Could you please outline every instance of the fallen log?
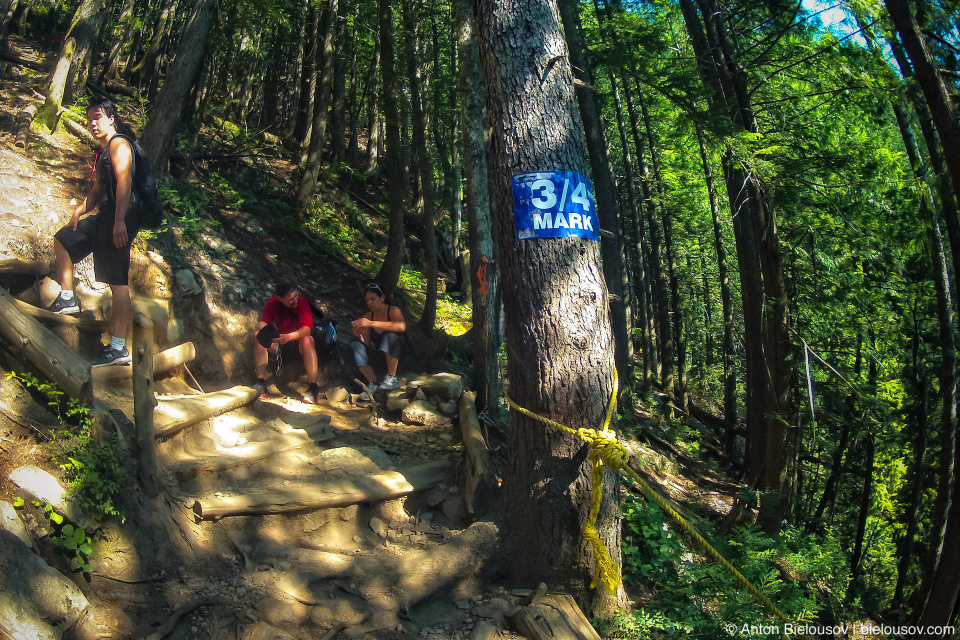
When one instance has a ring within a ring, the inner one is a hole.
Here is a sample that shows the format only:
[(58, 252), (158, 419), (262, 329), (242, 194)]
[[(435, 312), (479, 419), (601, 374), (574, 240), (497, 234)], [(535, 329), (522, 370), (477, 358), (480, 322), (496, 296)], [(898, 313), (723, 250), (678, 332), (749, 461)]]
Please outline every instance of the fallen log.
[(511, 620), (512, 627), (521, 635), (532, 640), (601, 640), (599, 636), (570, 594), (548, 594), (533, 603), (520, 609)]
[(18, 148), (22, 149), (26, 148), (27, 143), (29, 139), (30, 126), (36, 114), (37, 109), (35, 105), (27, 105), (19, 114), (17, 118), (17, 127), (14, 145)]
[(209, 520), (235, 515), (270, 514), (334, 507), (342, 507), (365, 502), (389, 500), (432, 488), (451, 479), (454, 469), (450, 461), (439, 461), (418, 466), (403, 472), (386, 471), (375, 474), (346, 479), (330, 479), (308, 486), (238, 495), (197, 499), (194, 504), (194, 512), (199, 518)]
[(19, 310), (28, 315), (43, 321), (54, 324), (76, 326), (79, 330), (92, 333), (102, 333), (110, 330), (110, 322), (82, 316), (73, 316), (54, 313), (20, 300), (14, 299), (15, 303)]
[(155, 437), (159, 438), (172, 436), (187, 427), (209, 418), (241, 407), (254, 401), (257, 396), (256, 389), (244, 386), (236, 386), (227, 390), (172, 400), (161, 399), (155, 411)]
[[(187, 342), (153, 355), (153, 371), (155, 376), (165, 373), (194, 359), (196, 354), (195, 347), (192, 342)], [(123, 366), (95, 368), (92, 372), (93, 385), (98, 386), (110, 382), (126, 380), (132, 378), (132, 368)]]
[(55, 264), (52, 262), (46, 262), (16, 259), (0, 259), (0, 274), (8, 274), (27, 275), (39, 277), (43, 277), (52, 273), (55, 269)]
[(259, 461), (274, 455), (295, 450), (334, 438), (335, 434), (327, 428), (327, 424), (320, 423), (306, 430), (297, 430), (276, 437), (264, 442), (255, 442), (228, 448), (230, 449), (205, 456), (182, 458), (170, 466), (171, 471), (181, 480), (202, 474), (218, 472)]
[(21, 355), (34, 365), (45, 376), (56, 384), (67, 395), (89, 405), (92, 399), (92, 389), (89, 363), (67, 347), (62, 340), (33, 318), (20, 311), (14, 299), (7, 291), (0, 289), (0, 334), (10, 345), (16, 354)]
[(52, 67), (51, 60), (31, 58), (23, 56), (10, 49), (0, 48), (0, 60), (4, 60), (25, 67), (44, 72), (49, 72)]

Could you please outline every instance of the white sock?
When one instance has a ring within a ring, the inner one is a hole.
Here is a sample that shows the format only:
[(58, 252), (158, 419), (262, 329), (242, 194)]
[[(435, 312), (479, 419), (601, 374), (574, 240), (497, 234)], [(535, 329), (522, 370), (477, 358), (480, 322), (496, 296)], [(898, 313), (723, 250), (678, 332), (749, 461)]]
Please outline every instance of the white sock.
[(72, 300), (75, 296), (74, 291), (72, 290), (67, 290), (65, 289), (60, 292), (60, 296), (63, 300), (68, 301)]
[(125, 347), (125, 339), (115, 337), (111, 337), (109, 345), (111, 348), (117, 351), (122, 351)]

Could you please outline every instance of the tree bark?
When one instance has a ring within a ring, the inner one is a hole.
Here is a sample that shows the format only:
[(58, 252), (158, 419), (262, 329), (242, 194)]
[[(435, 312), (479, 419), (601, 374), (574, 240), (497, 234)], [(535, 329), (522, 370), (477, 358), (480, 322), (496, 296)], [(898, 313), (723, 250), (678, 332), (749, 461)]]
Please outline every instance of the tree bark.
[[(519, 405), (573, 428), (600, 426), (613, 386), (613, 343), (598, 244), (581, 238), (516, 241), (511, 177), (520, 173), (560, 168), (586, 175), (587, 165), (571, 76), (555, 2), (534, 0), (517, 5), (481, 0), (475, 3), (481, 60), (491, 125), (494, 207), (499, 219), (499, 268), (503, 284), (509, 376), (512, 396)], [(504, 529), (508, 546), (503, 558), (514, 579), (531, 585), (543, 581), (564, 586), (591, 615), (610, 615), (624, 600), (622, 594), (589, 589), (594, 562), (579, 531), (589, 511), (589, 465), (586, 448), (577, 437), (555, 431), (518, 413), (512, 413), (504, 491), (508, 506)], [(597, 526), (616, 564), (619, 560), (620, 515), (614, 479), (609, 476)]]
[(184, 30), (176, 57), (160, 92), (143, 135), (143, 145), (154, 171), (160, 174), (166, 173), (167, 163), (172, 152), (180, 122), (180, 117), (200, 69), (217, 0), (196, 0)]
[(381, 57), (382, 53), (381, 46), (381, 39), (378, 37), (374, 45), (374, 50), (371, 62), (371, 69), (369, 85), (369, 97), (367, 107), (367, 120), (368, 138), (365, 159), (365, 173), (371, 173), (376, 169), (378, 160), (378, 151), (380, 144), (380, 115), (378, 98), (382, 93), (377, 89), (381, 86), (380, 75)]
[(76, 39), (76, 49), (72, 56), (64, 94), (64, 101), (71, 103), (77, 98), (84, 89), (89, 74), (94, 50), (106, 19), (110, 12), (108, 0), (83, 0), (78, 7), (73, 17), (67, 36)]
[(48, 83), (44, 104), (40, 107), (35, 116), (35, 120), (51, 131), (56, 127), (67, 87), (67, 83), (76, 48), (76, 44), (74, 38), (66, 38), (56, 65)]

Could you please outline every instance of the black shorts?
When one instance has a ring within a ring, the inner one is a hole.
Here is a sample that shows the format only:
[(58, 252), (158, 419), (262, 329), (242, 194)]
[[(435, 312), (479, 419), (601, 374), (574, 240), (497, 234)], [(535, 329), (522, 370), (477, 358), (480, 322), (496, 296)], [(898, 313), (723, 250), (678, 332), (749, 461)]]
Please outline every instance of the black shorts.
[(66, 250), (71, 260), (75, 264), (93, 253), (94, 259), (94, 274), (97, 281), (116, 286), (126, 286), (128, 282), (131, 245), (139, 229), (137, 222), (131, 223), (131, 214), (126, 216), (128, 243), (119, 249), (113, 243), (114, 212), (111, 208), (80, 220), (75, 231), (68, 225), (60, 229), (54, 236)]

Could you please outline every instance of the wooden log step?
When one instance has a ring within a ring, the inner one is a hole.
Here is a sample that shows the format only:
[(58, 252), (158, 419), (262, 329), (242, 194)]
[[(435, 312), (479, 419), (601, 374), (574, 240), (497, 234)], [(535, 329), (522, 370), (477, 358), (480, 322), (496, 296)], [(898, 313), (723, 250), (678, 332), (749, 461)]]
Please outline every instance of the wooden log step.
[[(161, 352), (154, 355), (153, 366), (155, 376), (165, 373), (194, 359), (196, 354), (195, 347), (192, 342), (187, 342)], [(92, 377), (95, 385), (100, 385), (108, 382), (128, 380), (132, 377), (132, 367), (126, 366), (114, 366), (112, 367), (99, 367), (92, 370)]]
[(0, 274), (7, 275), (7, 274), (35, 276), (40, 277), (53, 273), (56, 265), (52, 262), (46, 262), (16, 259), (2, 258), (0, 261)]
[(206, 473), (214, 473), (259, 461), (279, 453), (291, 451), (333, 439), (336, 434), (328, 429), (328, 424), (320, 423), (306, 430), (296, 430), (280, 435), (264, 442), (253, 442), (233, 447), (209, 455), (183, 458), (169, 466), (171, 471), (182, 480)]
[(237, 409), (254, 401), (257, 397), (256, 389), (244, 386), (236, 386), (226, 390), (171, 400), (164, 400), (161, 396), (155, 412), (155, 436), (159, 438), (172, 436), (185, 428), (211, 417)]
[(40, 308), (18, 299), (14, 299), (16, 305), (20, 311), (30, 316), (46, 322), (54, 324), (74, 326), (83, 331), (94, 333), (101, 333), (109, 331), (110, 327), (110, 322), (105, 320), (98, 320), (92, 317), (82, 316), (73, 316), (54, 313)]
[(15, 299), (6, 290), (0, 289), (0, 334), (16, 354), (21, 355), (33, 364), (47, 378), (57, 384), (60, 389), (70, 397), (88, 402), (92, 398), (90, 381), (91, 377), (89, 363), (74, 352), (58, 337), (34, 319), (20, 311)]
[(510, 621), (514, 630), (530, 640), (600, 640), (600, 637), (570, 594), (548, 594), (538, 599), (533, 603), (520, 609)]
[(290, 489), (255, 492), (243, 495), (202, 498), (195, 501), (193, 511), (199, 518), (209, 520), (235, 515), (271, 514), (334, 507), (342, 507), (360, 503), (393, 499), (431, 488), (445, 482), (451, 482), (455, 468), (451, 462), (444, 460), (414, 467), (403, 472), (385, 471), (367, 476), (342, 479), (332, 479)]

